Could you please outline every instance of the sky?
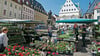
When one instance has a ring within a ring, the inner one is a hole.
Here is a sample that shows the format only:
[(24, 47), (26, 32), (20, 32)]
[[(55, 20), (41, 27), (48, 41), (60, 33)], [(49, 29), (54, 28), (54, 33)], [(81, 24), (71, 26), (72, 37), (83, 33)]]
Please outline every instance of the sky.
[[(47, 12), (49, 12), (50, 9), (52, 12), (52, 14), (56, 14), (59, 15), (59, 12), (62, 7), (64, 4), (66, 0), (37, 0), (38, 2), (42, 4), (42, 5), (46, 11)], [(92, 4), (93, 0), (77, 0), (73, 0), (74, 4), (75, 3), (79, 2), (81, 10), (82, 10), (82, 14), (83, 14), (87, 11), (89, 4), (90, 1), (91, 1)]]

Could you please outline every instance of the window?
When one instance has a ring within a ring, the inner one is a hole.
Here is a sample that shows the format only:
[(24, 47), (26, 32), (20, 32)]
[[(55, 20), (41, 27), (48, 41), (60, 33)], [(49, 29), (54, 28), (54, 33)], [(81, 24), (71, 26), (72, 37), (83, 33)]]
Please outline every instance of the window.
[(27, 20), (27, 16), (26, 14), (26, 18)]
[(21, 15), (22, 14), (19, 14), (19, 19)]
[(24, 3), (24, 0), (23, 1)]
[(72, 5), (73, 7), (73, 4)]
[(69, 5), (70, 7), (70, 4)]
[(75, 9), (74, 9), (75, 11), (77, 10)]
[(12, 3), (11, 2), (10, 7), (12, 7)]
[(10, 10), (9, 16), (13, 15), (12, 14), (12, 12)]
[(25, 8), (24, 6), (24, 10), (25, 12)]
[(7, 1), (5, 1), (5, 5), (7, 5)]
[(29, 20), (29, 15), (28, 18)]
[(24, 18), (24, 13), (23, 15), (23, 20)]
[(26, 4), (29, 5), (28, 1), (27, 0)]
[(17, 1), (20, 3), (20, 0)]
[(15, 5), (15, 9), (17, 9), (17, 5)]
[(62, 11), (63, 13), (63, 10)]
[(26, 11), (27, 13), (27, 9), (26, 7)]
[(20, 6), (19, 9), (20, 10), (21, 10)]
[(3, 15), (6, 15), (6, 10), (4, 10)]
[(73, 9), (72, 10), (73, 12)]
[(16, 12), (14, 15), (16, 19)]
[(69, 10), (70, 12), (70, 9)]

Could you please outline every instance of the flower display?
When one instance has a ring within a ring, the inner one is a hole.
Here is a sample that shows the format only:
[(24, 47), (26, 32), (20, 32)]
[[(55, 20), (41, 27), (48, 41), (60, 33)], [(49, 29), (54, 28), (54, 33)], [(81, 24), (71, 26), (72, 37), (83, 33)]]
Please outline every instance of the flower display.
[[(53, 54), (58, 54), (58, 53), (69, 53), (70, 50), (70, 53), (72, 53), (75, 52), (75, 44), (72, 42), (69, 43), (69, 42), (60, 41), (59, 43), (55, 43), (55, 44), (53, 43), (48, 44), (41, 41), (39, 41), (33, 44), (37, 44), (35, 46), (36, 49), (40, 49), (41, 51), (49, 51), (47, 52), (49, 54), (51, 53), (53, 55)], [(55, 53), (52, 53), (52, 52), (55, 52)], [(57, 52), (57, 53), (56, 53)]]
[(13, 46), (10, 46), (9, 48), (9, 46), (5, 48), (4, 52), (1, 54), (0, 55), (3, 55), (8, 56), (6, 55), (13, 56), (40, 56), (41, 52), (40, 51), (36, 49), (28, 48), (29, 47), (26, 48), (23, 46), (17, 44)]

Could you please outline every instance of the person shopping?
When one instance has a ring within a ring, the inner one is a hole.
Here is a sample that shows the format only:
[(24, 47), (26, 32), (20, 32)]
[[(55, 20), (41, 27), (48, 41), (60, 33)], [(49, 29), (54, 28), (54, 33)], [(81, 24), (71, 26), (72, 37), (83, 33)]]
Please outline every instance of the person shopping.
[(76, 22), (74, 25), (74, 31), (76, 39), (76, 41), (78, 41), (78, 37), (79, 33), (78, 30), (78, 26)]
[(85, 41), (86, 33), (86, 26), (84, 24), (82, 27), (82, 39), (83, 45), (81, 46), (85, 47), (86, 45)]
[(2, 28), (2, 33), (0, 33), (0, 52), (2, 52), (6, 49), (4, 48), (8, 46), (8, 40), (9, 40), (7, 36), (8, 31), (9, 30), (5, 27)]

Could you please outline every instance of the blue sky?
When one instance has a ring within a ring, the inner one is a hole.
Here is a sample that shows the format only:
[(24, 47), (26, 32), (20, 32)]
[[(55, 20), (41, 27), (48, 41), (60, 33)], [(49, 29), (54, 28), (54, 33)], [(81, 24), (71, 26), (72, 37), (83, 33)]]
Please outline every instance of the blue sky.
[[(57, 14), (58, 15), (60, 10), (62, 6), (65, 2), (67, 0), (36, 0), (41, 3), (46, 11), (49, 12), (49, 10), (51, 10), (53, 14)], [(80, 6), (81, 10), (82, 8), (82, 13), (85, 13), (87, 10), (89, 5), (89, 0), (74, 0), (72, 1), (75, 3), (79, 2)], [(92, 3), (93, 1), (94, 0), (90, 0)]]

